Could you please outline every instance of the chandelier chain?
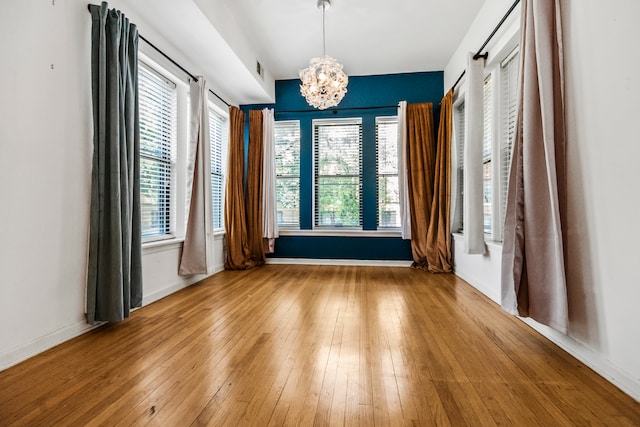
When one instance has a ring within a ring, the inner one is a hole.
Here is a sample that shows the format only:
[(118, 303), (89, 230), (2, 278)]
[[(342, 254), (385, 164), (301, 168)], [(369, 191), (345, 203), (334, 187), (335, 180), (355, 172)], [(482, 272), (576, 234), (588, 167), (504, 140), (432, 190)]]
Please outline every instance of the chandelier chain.
[(323, 13), (323, 20), (322, 22), (323, 30), (322, 34), (323, 38), (323, 56), (326, 56), (326, 44), (325, 25), (325, 14), (326, 2), (323, 1), (322, 5)]
[(348, 77), (343, 70), (343, 66), (334, 59), (326, 55), (326, 27), (325, 23), (326, 17), (326, 6), (331, 4), (331, 0), (318, 0), (318, 7), (322, 4), (322, 21), (323, 57), (311, 58), (308, 68), (299, 71), (300, 83), (300, 91), (306, 100), (308, 104), (321, 110), (338, 105), (347, 91)]

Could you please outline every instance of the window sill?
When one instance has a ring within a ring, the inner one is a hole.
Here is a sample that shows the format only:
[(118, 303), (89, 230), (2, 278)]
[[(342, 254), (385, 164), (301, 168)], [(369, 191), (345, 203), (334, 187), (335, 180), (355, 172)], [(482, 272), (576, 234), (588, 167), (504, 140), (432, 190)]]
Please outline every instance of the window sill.
[[(485, 243), (488, 247), (493, 248), (497, 248), (501, 249), (503, 245), (503, 242), (501, 241), (492, 240), (491, 238), (485, 235)], [(464, 233), (462, 232), (453, 232), (452, 235), (455, 239), (459, 239), (460, 240), (464, 239)]]
[(326, 229), (304, 230), (284, 230), (280, 229), (279, 234), (281, 236), (315, 237), (383, 237), (396, 238), (401, 237), (401, 230), (354, 230)]
[(181, 248), (185, 238), (171, 238), (169, 239), (159, 240), (142, 243), (142, 254), (146, 255), (166, 251), (178, 248)]

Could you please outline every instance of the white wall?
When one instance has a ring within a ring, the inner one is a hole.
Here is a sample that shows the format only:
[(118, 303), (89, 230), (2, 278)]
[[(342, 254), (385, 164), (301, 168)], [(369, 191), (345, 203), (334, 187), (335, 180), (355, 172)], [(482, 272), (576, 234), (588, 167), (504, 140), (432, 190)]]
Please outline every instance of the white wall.
[[(4, 3), (0, 19), (0, 50), (3, 58), (0, 71), (0, 222), (2, 229), (0, 240), (0, 370), (88, 330), (84, 315), (92, 146), (92, 129), (90, 75), (90, 18), (85, 1), (75, 0), (60, 1), (16, 0)], [(192, 283), (201, 277), (184, 279), (176, 274), (181, 244), (143, 250), (144, 300), (146, 304)], [(215, 240), (217, 269), (222, 269), (222, 239)], [(161, 39), (157, 45), (165, 48)]]
[[(566, 96), (568, 192), (568, 262), (567, 266), (570, 318), (569, 336), (564, 336), (531, 321), (527, 322), (635, 398), (640, 400), (640, 311), (636, 308), (640, 297), (640, 251), (636, 243), (640, 238), (637, 216), (640, 209), (637, 184), (640, 180), (640, 170), (637, 166), (640, 153), (636, 126), (640, 89), (637, 80), (640, 58), (636, 44), (640, 37), (640, 27), (636, 22), (640, 12), (640, 2), (632, 0), (562, 0)], [(464, 52), (477, 49), (511, 4), (511, 0), (489, 0), (458, 51), (445, 70), (445, 85), (452, 84), (460, 73)], [(482, 282), (484, 277), (500, 277), (499, 251), (479, 260), (463, 254), (456, 243), (455, 252), (456, 271), (460, 271), (470, 282), (493, 298), (500, 285), (497, 280), (492, 286)]]

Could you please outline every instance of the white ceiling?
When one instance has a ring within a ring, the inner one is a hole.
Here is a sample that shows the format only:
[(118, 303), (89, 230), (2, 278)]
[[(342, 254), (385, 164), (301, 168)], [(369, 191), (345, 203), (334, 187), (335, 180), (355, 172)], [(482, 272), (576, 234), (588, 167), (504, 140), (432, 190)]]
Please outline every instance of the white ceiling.
[[(195, 74), (203, 74), (215, 90), (234, 104), (275, 102), (274, 80), (296, 78), (299, 70), (306, 67), (310, 58), (322, 55), (322, 10), (317, 8), (315, 0), (111, 0), (111, 4), (128, 14), (146, 37)], [(332, 0), (333, 5), (326, 13), (326, 35), (327, 53), (342, 63), (348, 76), (443, 70), (486, 0)], [(267, 71), (262, 78), (255, 73), (256, 59)]]
[[(326, 12), (326, 53), (341, 62), (349, 75), (364, 75), (443, 70), (485, 0), (333, 0), (332, 5)], [(310, 58), (322, 55), (322, 10), (316, 7), (316, 0), (207, 0), (226, 3), (247, 35), (263, 65), (278, 79), (297, 78), (298, 70), (306, 67)]]

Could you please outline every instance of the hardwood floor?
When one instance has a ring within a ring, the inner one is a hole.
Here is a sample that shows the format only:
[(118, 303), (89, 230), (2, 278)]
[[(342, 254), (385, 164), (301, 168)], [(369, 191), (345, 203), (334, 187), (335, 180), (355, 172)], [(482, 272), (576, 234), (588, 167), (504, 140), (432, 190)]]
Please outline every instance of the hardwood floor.
[(565, 426), (603, 425), (640, 426), (640, 405), (521, 322), (508, 315), (466, 283), (452, 275), (435, 275), (407, 268), (300, 266), (271, 265), (248, 271), (226, 271), (133, 313), (127, 321), (99, 328), (0, 373), (0, 425), (55, 426), (107, 425), (210, 426), (340, 425)]

